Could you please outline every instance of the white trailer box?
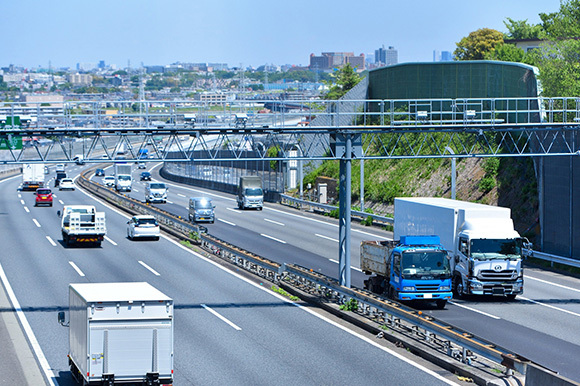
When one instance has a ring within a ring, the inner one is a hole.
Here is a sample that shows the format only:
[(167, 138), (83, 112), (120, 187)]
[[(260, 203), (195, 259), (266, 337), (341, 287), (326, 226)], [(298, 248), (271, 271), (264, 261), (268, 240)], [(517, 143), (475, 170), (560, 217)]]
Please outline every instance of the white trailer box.
[(453, 274), (453, 284), (457, 297), (465, 294), (484, 295), (502, 295), (512, 298), (523, 292), (522, 248), (524, 241), (514, 228), (510, 209), (500, 207), (440, 198), (414, 197), (416, 198), (395, 198), (394, 233), (395, 240), (405, 235), (438, 235), (442, 244), (449, 252)]
[(84, 283), (70, 284), (69, 289), (70, 324), (69, 337), (69, 362), (73, 376), (82, 384), (101, 384), (154, 381), (158, 379), (161, 384), (173, 384), (173, 300), (146, 282), (131, 282), (129, 283)]
[(42, 164), (23, 164), (22, 171), (22, 177), (23, 175), (22, 184), (22, 190), (35, 190), (44, 187), (45, 177), (44, 169), (46, 165)]

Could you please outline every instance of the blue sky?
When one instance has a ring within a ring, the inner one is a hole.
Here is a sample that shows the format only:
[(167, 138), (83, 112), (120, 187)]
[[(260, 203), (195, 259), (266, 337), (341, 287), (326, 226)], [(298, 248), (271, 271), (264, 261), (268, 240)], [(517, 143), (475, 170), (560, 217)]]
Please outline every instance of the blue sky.
[(258, 66), (264, 64), (285, 64), (308, 65), (311, 52), (319, 56), (321, 52), (341, 51), (367, 54), (382, 46), (394, 46), (399, 52), (399, 62), (432, 61), (433, 51), (454, 51), (456, 42), (473, 31), (485, 27), (506, 32), (503, 22), (508, 18), (536, 23), (540, 21), (538, 13), (557, 12), (561, 0), (413, 0), (399, 1), (377, 0), (296, 0), (292, 1), (260, 0), (168, 0), (164, 1), (130, 0), (73, 1), (69, 0), (3, 0), (0, 5), (2, 20), (0, 67), (14, 64), (30, 68), (47, 67), (50, 60), (53, 67), (73, 67), (78, 63), (96, 63), (100, 60), (125, 68), (130, 60), (132, 67), (180, 62), (218, 62), (236, 66)]

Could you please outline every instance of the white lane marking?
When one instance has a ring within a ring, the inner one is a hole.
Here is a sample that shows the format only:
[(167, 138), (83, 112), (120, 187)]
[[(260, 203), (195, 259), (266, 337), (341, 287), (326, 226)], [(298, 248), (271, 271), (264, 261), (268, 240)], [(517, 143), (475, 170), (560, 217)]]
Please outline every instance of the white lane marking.
[(26, 212), (29, 213), (31, 212), (29, 211), (28, 207), (25, 206), (23, 207)]
[(206, 305), (205, 304), (201, 304), (202, 307), (211, 313), (215, 316), (229, 325), (236, 330), (240, 332), (241, 328), (217, 312)]
[(46, 236), (47, 240), (54, 246), (58, 246), (57, 245), (52, 239), (50, 236)]
[(236, 213), (240, 213), (242, 212), (238, 209), (232, 208), (229, 208), (229, 207), (225, 209), (232, 211)]
[(522, 296), (518, 296), (518, 298), (536, 304), (549, 308), (566, 313), (575, 316), (580, 317), (580, 314), (567, 310), (543, 303), (540, 301), (533, 300)]
[[(351, 265), (351, 269), (353, 269), (357, 271), (361, 272), (363, 271), (359, 268), (352, 266)], [(327, 259), (330, 261), (334, 263), (339, 264), (339, 261), (338, 261), (334, 259)]]
[(64, 202), (63, 201), (59, 199), (59, 203), (62, 205), (64, 205)]
[(22, 197), (21, 194), (16, 195), (19, 197), (17, 198), (21, 198)]
[(470, 307), (464, 306), (466, 305), (461, 304), (451, 301), (448, 302), (450, 303), (461, 308), (462, 308), (481, 314), (497, 320), (501, 319), (500, 317), (481, 311)]
[(139, 192), (139, 190), (135, 189), (132, 190), (135, 192)]
[(84, 277), (85, 275), (78, 267), (74, 262), (70, 261), (69, 262), (69, 263), (81, 277)]
[(41, 226), (39, 222), (35, 219), (33, 217), (32, 221), (36, 224), (36, 226), (40, 228)]
[(266, 221), (277, 225), (284, 226), (286, 225), (283, 223), (268, 219), (269, 218), (264, 218), (265, 222)]
[(337, 242), (338, 244), (339, 240), (326, 236), (318, 234), (315, 234), (315, 236), (325, 239), (336, 242)]
[(167, 200), (166, 203), (173, 204), (174, 204), (174, 202)]
[(278, 242), (281, 243), (286, 244), (286, 242), (282, 240), (276, 238), (265, 234), (259, 234), (262, 236)]
[(186, 198), (184, 197), (188, 197), (187, 196), (180, 193), (177, 193), (178, 196)]
[(20, 321), (22, 327), (28, 338), (29, 343), (33, 350), (43, 372), (50, 385), (54, 386), (59, 385), (41, 348), (29, 323), (23, 311), (9, 282), (1, 264), (0, 265), (0, 278), (2, 281), (7, 294), (13, 306), (14, 310)]
[(236, 226), (236, 224), (222, 219), (220, 218), (217, 219), (217, 220), (224, 223), (232, 226)]
[(139, 263), (140, 264), (154, 274), (154, 275), (159, 276), (161, 275), (155, 270), (142, 261), (138, 261)]
[(119, 245), (117, 243), (112, 240), (107, 236), (104, 237), (104, 238), (113, 245), (115, 246)]
[(21, 199), (20, 201), (22, 205), (25, 205), (25, 201)]
[(528, 279), (538, 281), (547, 284), (564, 289), (577, 292), (580, 292), (580, 289), (578, 289), (562, 285), (544, 280), (525, 275), (525, 276), (526, 281)]

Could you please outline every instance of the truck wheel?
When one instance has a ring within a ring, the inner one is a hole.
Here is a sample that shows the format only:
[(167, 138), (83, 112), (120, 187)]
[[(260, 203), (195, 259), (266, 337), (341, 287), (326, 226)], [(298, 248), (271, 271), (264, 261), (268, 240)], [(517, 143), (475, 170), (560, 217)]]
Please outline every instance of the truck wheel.
[(444, 309), (446, 305), (447, 301), (448, 300), (442, 299), (438, 300), (436, 300), (436, 305), (438, 309)]
[(507, 299), (507, 300), (511, 301), (515, 300), (517, 295), (515, 294), (509, 294), (511, 295), (506, 295)]
[(388, 293), (388, 298), (392, 300), (396, 300), (395, 292), (396, 292), (394, 288), (391, 286), (389, 286)]
[(454, 295), (457, 299), (461, 299), (464, 297), (463, 290), (463, 286), (461, 278), (459, 275), (455, 275), (452, 280), (453, 286), (453, 291)]

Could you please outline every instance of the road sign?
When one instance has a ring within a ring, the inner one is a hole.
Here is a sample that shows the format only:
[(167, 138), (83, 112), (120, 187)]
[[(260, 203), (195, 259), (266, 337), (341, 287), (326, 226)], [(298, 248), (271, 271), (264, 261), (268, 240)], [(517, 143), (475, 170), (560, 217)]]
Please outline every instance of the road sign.
[(1, 138), (0, 139), (0, 150), (21, 150), (23, 147), (23, 143), (22, 138), (23, 137), (19, 136), (8, 135), (8, 136)]

